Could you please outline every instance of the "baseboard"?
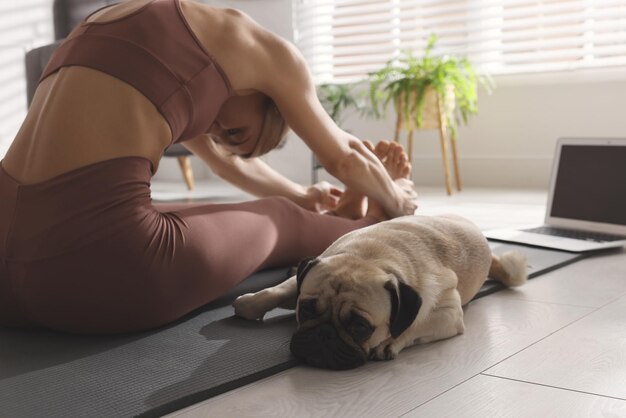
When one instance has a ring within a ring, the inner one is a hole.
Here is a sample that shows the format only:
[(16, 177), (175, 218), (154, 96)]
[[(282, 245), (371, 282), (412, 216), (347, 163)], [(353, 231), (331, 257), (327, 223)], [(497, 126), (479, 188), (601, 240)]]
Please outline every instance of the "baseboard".
[[(459, 169), (463, 186), (476, 187), (511, 187), (548, 189), (552, 163), (552, 157), (534, 156), (464, 156), (459, 159)], [(413, 157), (413, 180), (417, 185), (444, 186), (444, 172), (443, 163), (440, 155), (428, 155), (426, 156)], [(455, 187), (452, 160), (449, 161), (453, 187)]]

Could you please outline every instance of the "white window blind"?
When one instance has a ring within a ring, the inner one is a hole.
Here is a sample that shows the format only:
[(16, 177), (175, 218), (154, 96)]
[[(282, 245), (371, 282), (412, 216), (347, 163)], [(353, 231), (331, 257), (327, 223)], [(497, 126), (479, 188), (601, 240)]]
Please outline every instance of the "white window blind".
[(52, 6), (52, 0), (0, 0), (0, 160), (4, 155), (23, 121), (26, 111), (26, 86), (24, 64), (25, 53), (32, 48), (52, 41), (53, 37)]
[(429, 35), (435, 33), (438, 38), (435, 54), (455, 54), (467, 56), (478, 69), (493, 74), (528, 73), (617, 66), (626, 66), (626, 0), (346, 0), (295, 0), (295, 41), (308, 61), (317, 82), (343, 82), (361, 80), (368, 72), (375, 71), (403, 50), (411, 50), (419, 54), (425, 47)]

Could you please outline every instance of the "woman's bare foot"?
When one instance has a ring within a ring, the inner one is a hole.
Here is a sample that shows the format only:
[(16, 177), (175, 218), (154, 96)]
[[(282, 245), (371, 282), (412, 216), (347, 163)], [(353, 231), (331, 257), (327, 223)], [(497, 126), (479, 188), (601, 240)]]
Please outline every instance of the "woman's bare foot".
[(408, 157), (402, 146), (398, 142), (380, 141), (372, 151), (383, 163), (388, 173), (393, 180), (402, 179), (410, 179), (411, 171), (411, 165), (408, 160)]
[(391, 219), (386, 213), (382, 205), (380, 205), (377, 201), (367, 198), (367, 210), (365, 216), (374, 218), (379, 222), (385, 221)]
[[(402, 187), (412, 186), (410, 179), (411, 173), (411, 165), (408, 160), (408, 157), (403, 148), (399, 143), (380, 140), (375, 147), (370, 149), (381, 161), (391, 178)], [(385, 212), (382, 205), (372, 199), (368, 199), (368, 216), (373, 216), (381, 220), (386, 220), (390, 218)]]
[(359, 219), (366, 215), (367, 204), (367, 200), (363, 194), (354, 191), (348, 188), (343, 193), (337, 204), (337, 205), (333, 212), (338, 216), (350, 219)]
[[(411, 167), (406, 154), (402, 146), (396, 142), (381, 141), (374, 147), (370, 141), (362, 141), (366, 147), (380, 159), (391, 178), (396, 182), (410, 181)], [(351, 219), (359, 219), (365, 216), (369, 216), (381, 221), (389, 219), (384, 210), (383, 206), (371, 199), (367, 199), (364, 195), (356, 192), (348, 188), (344, 192), (338, 203), (334, 213), (339, 216)]]

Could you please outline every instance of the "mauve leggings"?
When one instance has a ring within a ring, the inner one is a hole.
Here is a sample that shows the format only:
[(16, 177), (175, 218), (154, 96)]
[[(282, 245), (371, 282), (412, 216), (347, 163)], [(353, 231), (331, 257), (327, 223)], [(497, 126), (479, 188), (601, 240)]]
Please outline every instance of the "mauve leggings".
[(0, 326), (37, 326), (78, 333), (100, 334), (145, 330), (166, 324), (215, 299), (256, 271), (269, 267), (293, 265), (306, 256), (318, 255), (337, 238), (350, 231), (374, 223), (370, 217), (355, 221), (306, 211), (284, 198), (269, 198), (237, 204), (154, 205), (150, 198), (151, 165), (149, 160), (138, 157), (123, 157), (92, 164), (34, 185), (21, 185), (0, 168)]

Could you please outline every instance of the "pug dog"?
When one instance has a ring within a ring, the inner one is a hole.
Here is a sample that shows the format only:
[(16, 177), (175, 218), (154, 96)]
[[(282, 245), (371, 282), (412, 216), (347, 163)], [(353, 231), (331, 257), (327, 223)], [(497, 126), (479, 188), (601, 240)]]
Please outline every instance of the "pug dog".
[(237, 315), (250, 319), (262, 318), (266, 312), (278, 306), (296, 309), (297, 328), (291, 340), (290, 349), (297, 358), (313, 366), (334, 369), (350, 369), (364, 364), (368, 359), (391, 360), (405, 347), (449, 338), (464, 332), (463, 307), (474, 297), (488, 277), (509, 286), (520, 286), (527, 280), (526, 259), (520, 252), (509, 252), (499, 257), (491, 253), (488, 243), (479, 229), (469, 220), (453, 215), (441, 216), (408, 216), (394, 219), (351, 232), (338, 239), (319, 256), (302, 261), (295, 276), (276, 286), (238, 297), (233, 304)]

